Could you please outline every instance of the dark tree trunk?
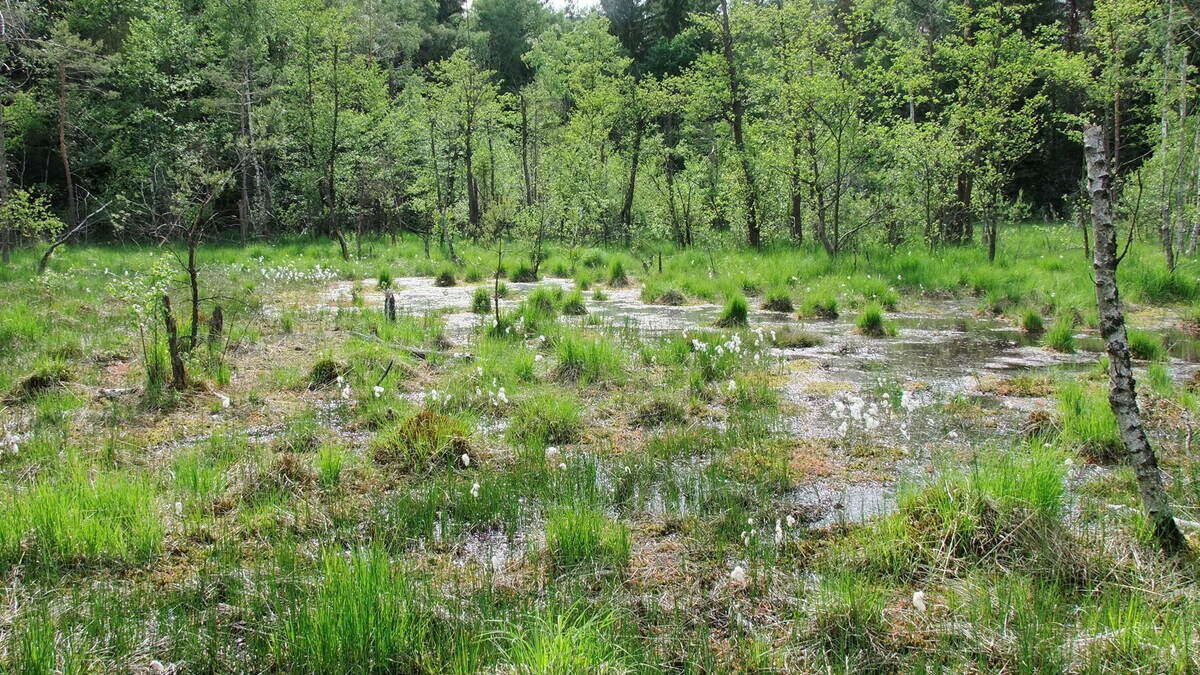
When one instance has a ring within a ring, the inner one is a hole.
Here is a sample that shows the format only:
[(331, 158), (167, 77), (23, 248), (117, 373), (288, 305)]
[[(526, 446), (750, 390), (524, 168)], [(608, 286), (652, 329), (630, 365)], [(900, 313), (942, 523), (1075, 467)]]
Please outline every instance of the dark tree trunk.
[(186, 373), (180, 350), (177, 326), (171, 310), (170, 299), (167, 294), (162, 294), (161, 299), (163, 319), (168, 341), (168, 350), (172, 372), (172, 387), (180, 392), (186, 388)]
[(632, 208), (633, 208), (643, 132), (643, 124), (640, 119), (635, 125), (633, 144), (631, 152), (630, 169), (620, 217), (624, 230), (626, 248), (630, 245), (631, 235), (633, 227), (632, 218)]
[(1188, 546), (1174, 519), (1171, 506), (1164, 489), (1155, 454), (1146, 436), (1136, 398), (1129, 347), (1116, 278), (1117, 267), (1119, 263), (1112, 205), (1112, 180), (1106, 156), (1103, 128), (1089, 124), (1084, 131), (1084, 143), (1095, 240), (1093, 265), (1100, 329), (1108, 353), (1110, 382), (1109, 401), (1117, 421), (1130, 463), (1134, 469), (1143, 505), (1160, 545), (1168, 553), (1186, 552)]
[[(5, 101), (2, 94), (0, 94), (0, 203), (4, 202), (9, 196), (9, 187), (7, 171), (6, 140), (4, 109)], [(7, 264), (10, 260), (13, 243), (10, 239), (12, 234), (6, 229), (0, 231), (0, 262)]]
[(803, 203), (799, 165), (801, 150), (801, 136), (798, 128), (793, 134), (792, 155), (792, 163), (790, 175), (790, 222), (793, 238), (797, 244), (803, 244), (804, 239), (802, 218), (803, 212)]
[(191, 309), (191, 319), (189, 347), (193, 347), (197, 344), (199, 328), (199, 299), (198, 272), (196, 262), (196, 253), (197, 243), (194, 237), (188, 239), (188, 252), (187, 271), (190, 289)]
[(738, 152), (746, 190), (745, 203), (747, 226), (747, 241), (752, 248), (761, 247), (761, 234), (758, 219), (757, 195), (754, 177), (744, 139), (744, 105), (734, 57), (728, 0), (721, 0), (721, 16), (722, 44), (730, 93), (731, 119), (734, 143)]
[(73, 175), (70, 163), (66, 133), (68, 108), (67, 104), (66, 75), (65, 61), (60, 61), (57, 68), (58, 100), (58, 142), (60, 155), (64, 176), (68, 206), (67, 221), (68, 226), (74, 226), (78, 219)]

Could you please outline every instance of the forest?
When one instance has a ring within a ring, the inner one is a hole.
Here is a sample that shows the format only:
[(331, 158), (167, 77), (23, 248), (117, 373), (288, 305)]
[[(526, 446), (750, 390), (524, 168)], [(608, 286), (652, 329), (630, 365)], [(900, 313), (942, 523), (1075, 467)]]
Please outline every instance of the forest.
[(1200, 2), (1193, 0), (175, 0), (0, 0), (0, 673), (383, 672), (421, 673), (1200, 672), (1200, 176)]

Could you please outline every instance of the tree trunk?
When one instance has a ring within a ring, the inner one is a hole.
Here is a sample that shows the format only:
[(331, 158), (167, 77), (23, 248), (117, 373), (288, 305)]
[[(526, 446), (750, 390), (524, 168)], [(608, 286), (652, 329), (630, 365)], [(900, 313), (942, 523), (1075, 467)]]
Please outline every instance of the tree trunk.
[(802, 196), (800, 171), (801, 137), (798, 127), (793, 133), (792, 156), (792, 162), (790, 174), (790, 221), (793, 238), (798, 245), (802, 245), (804, 240), (802, 222), (803, 201)]
[(177, 326), (171, 310), (170, 299), (168, 295), (164, 293), (161, 297), (162, 313), (168, 341), (168, 350), (172, 371), (172, 387), (180, 392), (186, 388), (186, 373), (180, 350)]
[(530, 140), (528, 114), (528, 102), (523, 91), (520, 96), (520, 111), (521, 117), (520, 126), (521, 160), (524, 183), (524, 204), (527, 208), (532, 205), (534, 198), (529, 159), (529, 146)]
[(64, 61), (59, 61), (57, 68), (58, 100), (58, 140), (60, 156), (64, 174), (67, 200), (68, 204), (67, 223), (68, 227), (76, 225), (78, 218), (73, 176), (70, 163), (66, 136), (67, 112), (66, 70)]
[(627, 248), (630, 244), (633, 226), (632, 221), (632, 208), (633, 208), (643, 132), (643, 124), (640, 120), (635, 123), (633, 145), (631, 155), (629, 176), (621, 211), (621, 221), (624, 228), (625, 242)]
[(332, 74), (333, 104), (330, 147), (327, 163), (327, 205), (330, 230), (339, 243), (342, 260), (349, 260), (349, 254), (346, 242), (339, 225), (336, 200), (336, 164), (338, 148), (338, 129), (340, 109), (340, 89), (338, 77), (340, 46), (335, 44), (332, 51)]
[[(4, 109), (5, 102), (2, 94), (0, 94), (0, 203), (4, 202), (9, 197), (9, 186), (7, 172), (6, 141)], [(11, 234), (7, 229), (1, 229), (0, 234), (0, 262), (6, 264), (10, 261), (12, 244), (10, 240)]]
[(189, 282), (191, 301), (191, 322), (189, 347), (193, 347), (197, 344), (199, 328), (199, 301), (198, 272), (196, 264), (196, 251), (197, 243), (194, 237), (188, 239), (188, 254), (187, 271)]
[(1117, 267), (1119, 263), (1112, 205), (1112, 179), (1107, 162), (1103, 129), (1096, 125), (1087, 125), (1084, 130), (1084, 143), (1095, 240), (1093, 266), (1101, 336), (1105, 340), (1109, 361), (1110, 390), (1109, 401), (1117, 421), (1130, 463), (1134, 468), (1143, 505), (1156, 537), (1165, 552), (1170, 553), (1186, 552), (1188, 546), (1174, 519), (1154, 453), (1143, 427), (1137, 402), (1129, 348), (1116, 278)]
[(757, 196), (754, 177), (747, 152), (744, 137), (744, 109), (734, 57), (728, 0), (721, 0), (721, 17), (722, 43), (728, 81), (732, 119), (733, 140), (739, 155), (746, 189), (745, 202), (747, 225), (747, 241), (752, 248), (761, 247), (761, 235), (757, 211)]

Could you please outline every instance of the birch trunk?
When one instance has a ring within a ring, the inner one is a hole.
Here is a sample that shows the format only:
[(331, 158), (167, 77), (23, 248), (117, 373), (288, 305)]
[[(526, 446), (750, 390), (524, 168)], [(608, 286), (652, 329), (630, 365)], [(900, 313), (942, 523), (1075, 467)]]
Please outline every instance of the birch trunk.
[(1103, 129), (1096, 125), (1087, 125), (1084, 131), (1084, 144), (1095, 239), (1093, 264), (1100, 330), (1108, 352), (1110, 381), (1109, 402), (1117, 421), (1130, 463), (1134, 469), (1142, 502), (1157, 539), (1166, 553), (1186, 552), (1188, 546), (1175, 521), (1153, 450), (1145, 433), (1136, 399), (1129, 347), (1116, 278), (1118, 259), (1111, 192), (1112, 179), (1107, 162)]

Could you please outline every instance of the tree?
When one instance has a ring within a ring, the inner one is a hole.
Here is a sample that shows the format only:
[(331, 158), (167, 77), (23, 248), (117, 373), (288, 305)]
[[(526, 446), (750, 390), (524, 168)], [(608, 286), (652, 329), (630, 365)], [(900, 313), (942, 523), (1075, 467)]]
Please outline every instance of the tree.
[(1147, 438), (1137, 403), (1131, 359), (1116, 275), (1121, 258), (1117, 253), (1112, 193), (1114, 186), (1106, 152), (1105, 133), (1100, 125), (1087, 125), (1084, 130), (1084, 141), (1095, 241), (1093, 266), (1101, 336), (1104, 340), (1109, 358), (1110, 401), (1130, 463), (1134, 469), (1144, 508), (1155, 536), (1163, 550), (1170, 554), (1187, 552), (1188, 545), (1175, 521), (1170, 503), (1164, 489), (1155, 454)]
[(435, 65), (432, 72), (434, 82), (432, 107), (454, 133), (454, 142), (462, 151), (469, 225), (473, 236), (481, 236), (482, 208), (476, 162), (477, 144), (481, 129), (493, 123), (501, 113), (498, 87), (494, 81), (494, 72), (480, 68), (467, 50), (458, 50), (447, 60)]

